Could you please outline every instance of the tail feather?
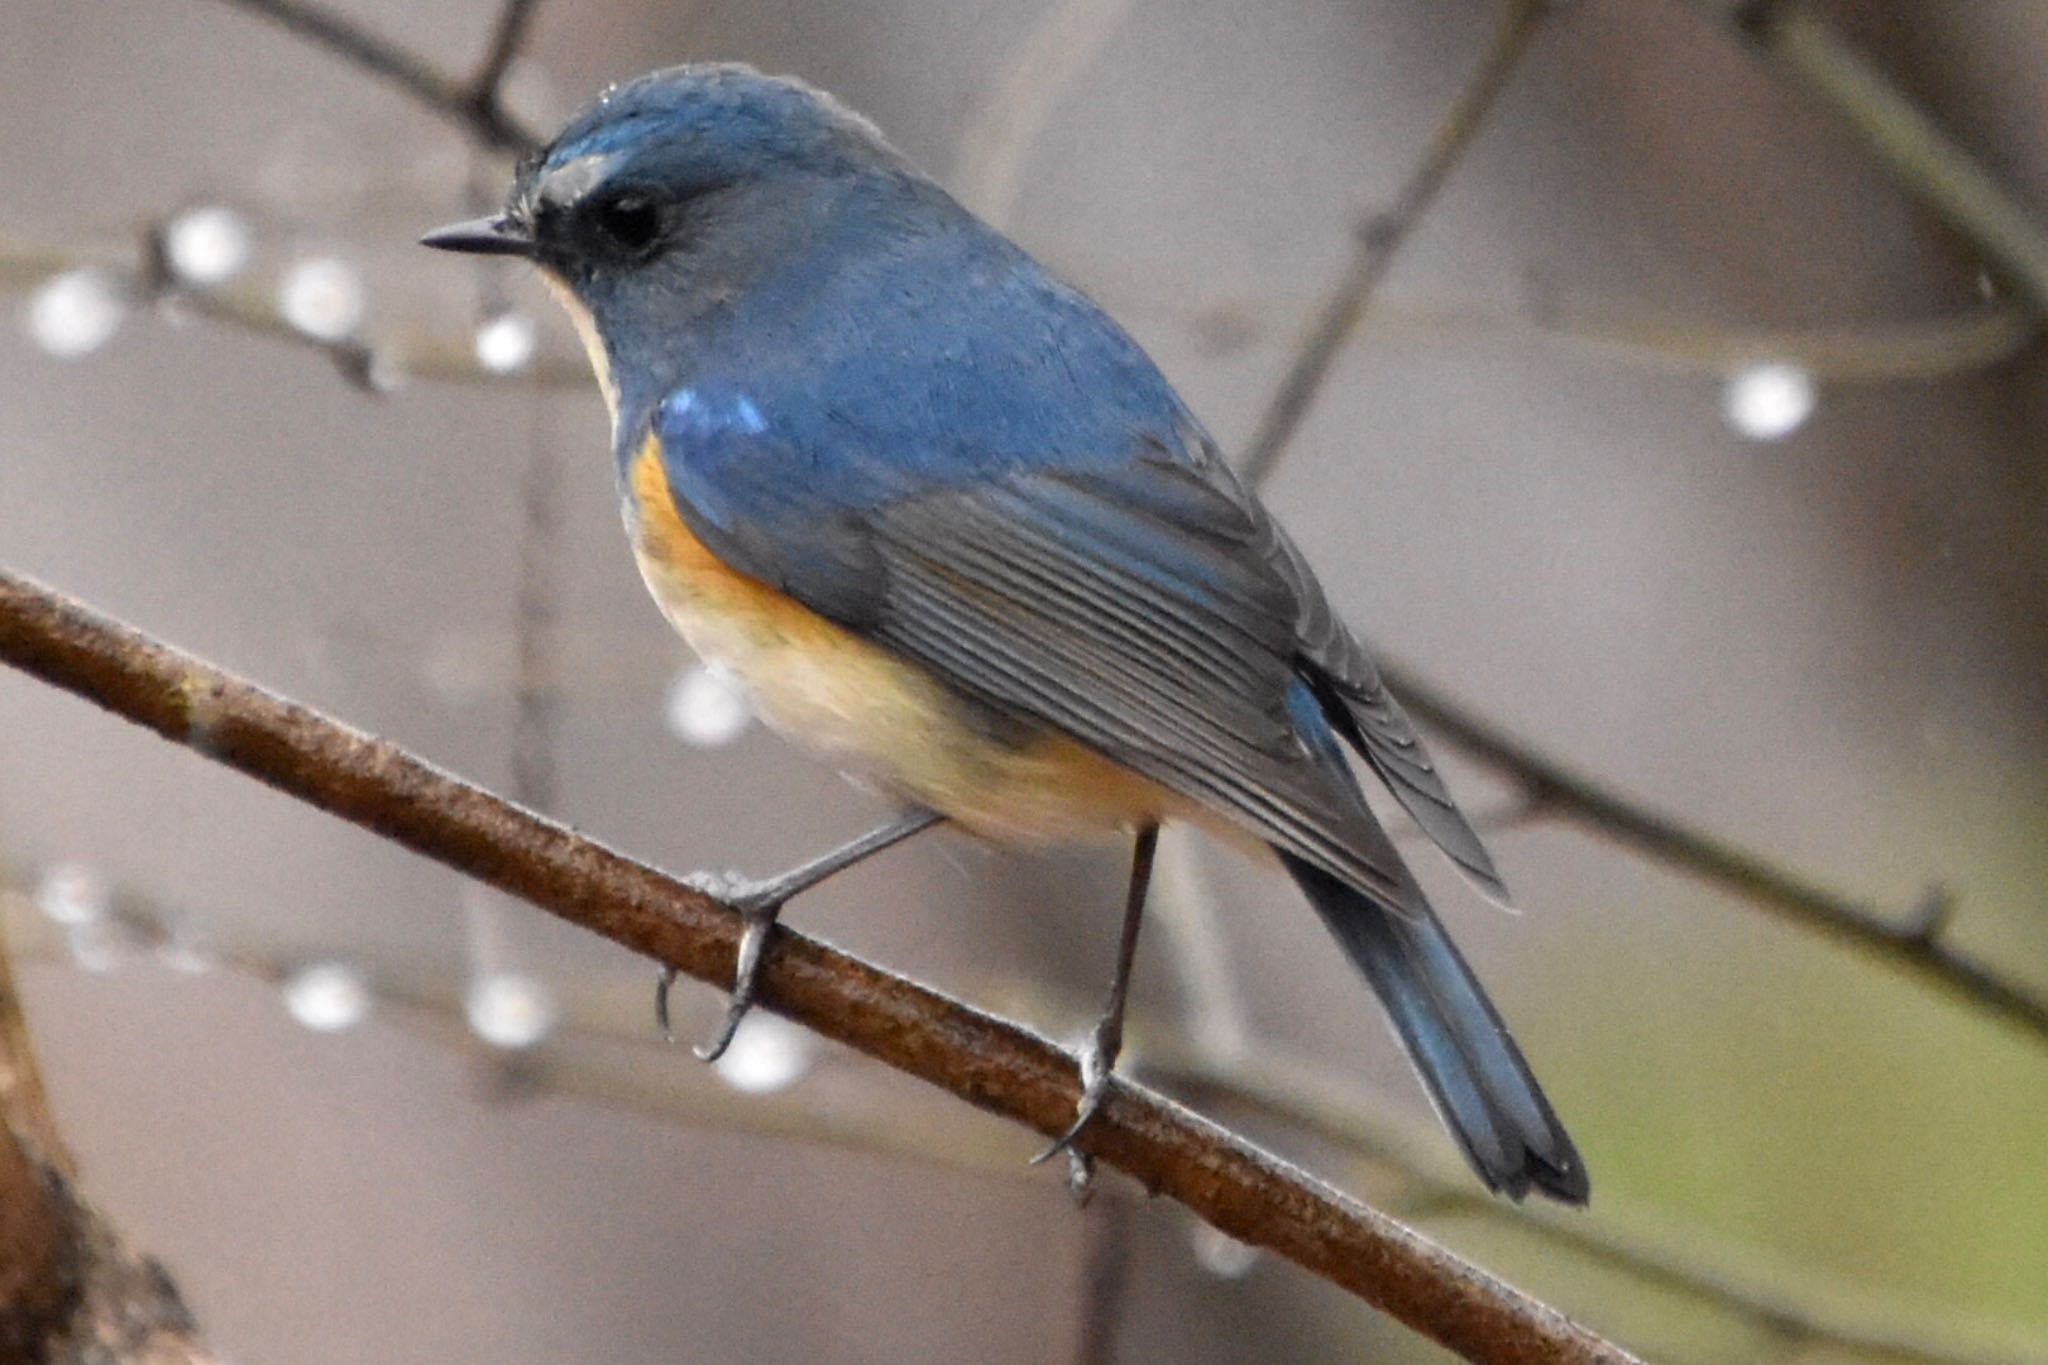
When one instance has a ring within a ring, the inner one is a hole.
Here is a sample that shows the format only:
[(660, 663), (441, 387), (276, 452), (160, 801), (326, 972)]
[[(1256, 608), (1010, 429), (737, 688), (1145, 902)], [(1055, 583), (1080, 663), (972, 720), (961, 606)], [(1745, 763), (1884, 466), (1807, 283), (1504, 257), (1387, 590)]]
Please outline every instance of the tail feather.
[(1585, 1204), (1590, 1193), (1586, 1167), (1490, 1001), (1433, 913), (1396, 915), (1364, 894), (1288, 853), (1280, 857), (1347, 955), (1374, 988), (1443, 1119), (1488, 1187), (1520, 1200), (1531, 1188), (1569, 1204)]

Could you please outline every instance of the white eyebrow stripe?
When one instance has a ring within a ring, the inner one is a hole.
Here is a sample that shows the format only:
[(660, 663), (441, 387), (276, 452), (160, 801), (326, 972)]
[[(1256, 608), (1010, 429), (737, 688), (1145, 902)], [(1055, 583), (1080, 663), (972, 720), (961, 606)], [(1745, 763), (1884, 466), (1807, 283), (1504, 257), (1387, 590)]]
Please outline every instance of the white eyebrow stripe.
[(605, 180), (620, 158), (620, 153), (594, 153), (579, 157), (549, 171), (539, 182), (537, 193), (540, 200), (552, 206), (565, 206), (575, 202)]

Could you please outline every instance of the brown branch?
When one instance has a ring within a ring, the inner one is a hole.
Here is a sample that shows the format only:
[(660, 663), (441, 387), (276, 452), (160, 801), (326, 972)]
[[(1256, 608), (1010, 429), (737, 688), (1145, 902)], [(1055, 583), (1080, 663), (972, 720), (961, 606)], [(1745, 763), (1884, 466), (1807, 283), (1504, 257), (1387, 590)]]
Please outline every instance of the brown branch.
[(547, 682), (562, 667), (555, 661), (561, 568), (565, 560), (560, 539), (559, 463), (556, 448), (542, 433), (543, 409), (534, 401), (529, 419), (527, 465), (521, 487), (521, 516), (514, 600), (514, 632), (516, 655), (509, 779), (512, 798), (519, 804), (544, 813), (554, 807), (558, 788), (555, 735), (560, 709), (560, 696)]
[(5, 941), (4, 927), (0, 927), (0, 1360), (39, 1359), (42, 1344), (74, 1308), (78, 1295), (76, 1238), (57, 1162), (68, 1164), (56, 1131), (29, 1039)]
[(514, 372), (487, 370), (477, 359), (474, 334), (452, 336), (402, 332), (327, 340), (294, 327), (280, 312), (274, 291), (248, 279), (216, 286), (188, 286), (153, 260), (162, 224), (152, 224), (140, 234), (142, 246), (125, 251), (110, 243), (89, 246), (0, 238), (0, 291), (27, 288), (70, 270), (89, 267), (105, 272), (134, 308), (161, 305), (175, 315), (194, 316), (248, 334), (300, 347), (328, 360), (353, 385), (375, 395), (407, 381), (496, 384), (534, 388), (587, 391), (594, 388), (587, 360), (581, 354), (541, 356)]
[[(710, 897), (432, 767), (416, 757), (134, 632), (31, 582), (0, 571), (0, 659), (253, 777), (702, 981), (729, 984), (740, 929), (737, 913)], [(1078, 1145), (1156, 1192), (1170, 1195), (1227, 1234), (1298, 1263), (1474, 1361), (1627, 1361), (1628, 1353), (1379, 1213), (1323, 1185), (1222, 1128), (1134, 1085), (1122, 1084)], [(777, 930), (766, 958), (762, 986), (765, 1004), (826, 1036), (1049, 1136), (1064, 1129), (1080, 1096), (1074, 1060), (1034, 1035), (790, 931)]]
[(2041, 318), (2030, 308), (2010, 300), (1989, 300), (1947, 314), (1909, 321), (1799, 327), (1749, 328), (1712, 325), (1695, 320), (1652, 315), (1560, 314), (1554, 309), (1541, 310), (1533, 323), (1537, 335), (1647, 368), (1723, 377), (1748, 364), (1765, 360), (1792, 363), (1823, 384), (1933, 380), (1991, 369), (2018, 355), (2041, 335)]
[(101, 1216), (80, 1199), (38, 1074), (3, 933), (0, 929), (0, 1362), (32, 1361), (47, 1365), (94, 1365), (115, 1360), (127, 1365), (218, 1365), (165, 1271), (158, 1263), (129, 1249)]
[(1732, 28), (1786, 76), (1835, 113), (1900, 184), (1973, 246), (1994, 272), (2025, 296), (2036, 311), (2048, 316), (2048, 233), (2036, 216), (1809, 5), (1793, 0), (1692, 0), (1699, 9)]
[(1118, 1359), (1117, 1342), (1120, 1315), (1131, 1275), (1130, 1213), (1125, 1200), (1101, 1200), (1085, 1212), (1082, 1228), (1081, 1279), (1073, 1357), (1074, 1365), (1111, 1365)]
[(538, 0), (506, 0), (498, 16), (484, 60), (470, 84), (473, 99), (480, 107), (496, 111), (506, 74), (523, 49), (538, 8)]
[[(1816, 1277), (1802, 1268), (1760, 1263), (1754, 1248), (1710, 1245), (1695, 1227), (1665, 1225), (1658, 1216), (1606, 1198), (1595, 1216), (1541, 1204), (1516, 1207), (1484, 1194), (1431, 1130), (1403, 1120), (1377, 1099), (1291, 1055), (1238, 1043), (1218, 1050), (1180, 1019), (1132, 1022), (1139, 1049), (1130, 1070), (1204, 1103), (1286, 1125), (1400, 1177), (1398, 1205), (1410, 1218), (1475, 1218), (1514, 1225), (1574, 1255), (1746, 1319), (1850, 1350), (1940, 1365), (2007, 1365), (2029, 1357), (1974, 1322)], [(837, 1084), (828, 1058), (800, 1095), (744, 1096), (700, 1068), (653, 1064), (676, 1050), (648, 1033), (639, 998), (630, 1022), (621, 1018), (617, 993), (598, 986), (562, 995), (562, 1023), (548, 1041), (520, 1057), (523, 1084), (692, 1127), (743, 1132), (1013, 1181), (1031, 1178), (1024, 1135), (990, 1129), (934, 1094), (924, 1100), (876, 1097), (850, 1077)], [(460, 987), (431, 974), (380, 972), (373, 965), (380, 1015), (402, 1030), (437, 1046), (467, 1052), (474, 1044)], [(125, 949), (141, 954), (190, 952), (176, 913), (145, 897), (117, 887), (109, 899), (109, 922)], [(29, 906), (33, 868), (0, 872), (0, 926), (26, 928), (18, 961), (67, 962), (60, 934)], [(204, 960), (256, 983), (281, 987), (307, 959), (296, 951), (209, 944)], [(1026, 983), (991, 982), (985, 993), (1004, 1002), (1027, 998)], [(1114, 1199), (1130, 1187), (1111, 1185), (1098, 1193)]]
[[(1823, 383), (1921, 381), (1989, 369), (2015, 356), (2039, 335), (2034, 313), (2010, 302), (1990, 302), (1948, 315), (1919, 320), (1805, 328), (1730, 328), (1693, 319), (1570, 312), (1552, 305), (1533, 317), (1381, 306), (1375, 315), (1384, 331), (1398, 328), (1433, 341), (1470, 335), (1554, 343), (1592, 352), (1625, 365), (1721, 377), (1741, 364), (1765, 358), (1797, 364)], [(146, 265), (149, 254), (104, 243), (96, 246), (0, 237), (0, 290), (28, 289), (69, 270), (90, 266), (110, 273), (137, 306), (163, 300), (173, 309), (232, 329), (310, 350), (335, 365), (349, 382), (376, 394), (391, 382), (516, 385), (531, 389), (590, 391), (594, 384), (581, 353), (542, 354), (514, 373), (489, 370), (476, 359), (474, 334), (457, 336), (402, 332), (329, 341), (302, 332), (281, 317), (273, 292), (248, 282), (201, 288), (185, 286)]]
[[(1941, 915), (1897, 922), (1800, 878), (1758, 855), (1682, 826), (1551, 762), (1413, 676), (1385, 669), (1392, 690), (1416, 713), (1486, 764), (1519, 780), (1530, 798), (1637, 851), (1731, 890), (1777, 915), (1872, 952), (1971, 1003), (2048, 1038), (2048, 998), (1941, 942)], [(1240, 466), (1254, 485), (1270, 474), (1324, 382), (1338, 353), (1359, 322), (1393, 252), (1414, 226), (1494, 102), (1543, 13), (1542, 0), (1507, 0), (1487, 57), (1450, 112), (1393, 208), (1362, 232), (1351, 269), (1330, 297), (1277, 390)], [(1736, 5), (1727, 0), (1698, 0), (1741, 21), (1759, 42), (1800, 54), (1801, 61), (1834, 70), (1845, 89), (1854, 56), (1791, 0)], [(1983, 230), (1983, 249), (2013, 252), (2017, 268), (2032, 259), (2024, 247), (2031, 225), (2016, 210), (1995, 212), (1996, 190), (1980, 177), (1958, 174), (1971, 191), (1950, 206), (1962, 221)], [(1892, 134), (1913, 149), (1912, 165), (1948, 157), (1967, 169), (1970, 162), (1926, 125)], [(1867, 71), (1854, 89), (1864, 102), (1846, 101), (1869, 121), (1899, 114), (1878, 93), (1909, 107)], [(2032, 332), (2000, 330), (1997, 351)], [(2042, 280), (2048, 281), (2048, 252), (2044, 252)]]
[[(261, 16), (403, 91), (415, 102), (492, 148), (524, 155), (541, 145), (541, 139), (506, 114), (496, 98), (501, 70), (485, 65), (490, 84), (465, 82), (331, 10), (307, 0), (223, 0), (242, 9)], [(510, 62), (524, 27), (525, 15), (518, 15), (503, 61)], [(496, 60), (497, 42), (506, 39), (506, 25), (501, 25), (490, 58)]]
[(1435, 131), (1429, 145), (1389, 207), (1368, 217), (1357, 229), (1353, 255), (1344, 276), (1326, 300), (1267, 407), (1239, 462), (1245, 479), (1255, 485), (1270, 476), (1329, 376), (1332, 366), (1364, 316), (1370, 300), (1390, 268), (1397, 253), (1421, 219), (1492, 108), (1526, 50), (1548, 6), (1548, 0), (1505, 0), (1486, 54)]
[[(1754, 1248), (1719, 1245), (1694, 1226), (1661, 1226), (1655, 1215), (1606, 1202), (1593, 1220), (1552, 1205), (1532, 1204), (1517, 1211), (1519, 1229), (1647, 1284), (1675, 1291), (1785, 1333), (1854, 1351), (1939, 1365), (2016, 1365), (2032, 1356), (1977, 1324), (1934, 1314), (1926, 1305), (1901, 1302), (1767, 1261)], [(1388, 1116), (1384, 1107), (1358, 1095), (1296, 1058), (1263, 1050), (1225, 1064), (1170, 1051), (1146, 1058), (1145, 1073), (1196, 1097), (1287, 1124), (1400, 1173), (1414, 1193), (1398, 1205), (1412, 1217), (1469, 1215), (1496, 1221), (1500, 1206), (1479, 1197), (1417, 1130)]]
[(1487, 766), (1515, 779), (1542, 808), (1592, 829), (1641, 854), (1723, 888), (1788, 921), (1855, 946), (2048, 1041), (2048, 999), (2040, 992), (1943, 942), (1947, 900), (1937, 896), (1909, 917), (1888, 917), (1803, 878), (1760, 855), (1691, 828), (1633, 802), (1589, 778), (1566, 769), (1403, 670), (1383, 668), (1389, 686), (1409, 710)]
[(1002, 75), (991, 82), (962, 135), (954, 178), (956, 194), (992, 226), (1007, 228), (1014, 214), (1022, 187), (1024, 164), (1032, 147), (1052, 115), (1118, 33), (1128, 16), (1131, 0), (1060, 0), (1042, 12), (1027, 35), (1015, 47)]

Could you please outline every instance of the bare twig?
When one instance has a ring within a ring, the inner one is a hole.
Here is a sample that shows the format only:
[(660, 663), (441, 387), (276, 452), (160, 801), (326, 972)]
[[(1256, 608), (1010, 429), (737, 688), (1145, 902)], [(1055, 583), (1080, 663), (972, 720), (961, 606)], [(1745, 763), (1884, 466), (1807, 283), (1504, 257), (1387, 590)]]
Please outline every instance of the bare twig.
[(11, 969), (11, 955), (5, 923), (0, 923), (0, 1125), (33, 1145), (41, 1159), (69, 1173), (72, 1163), (55, 1125)]
[(1073, 1359), (1076, 1365), (1113, 1365), (1117, 1359), (1116, 1342), (1122, 1303), (1130, 1275), (1130, 1212), (1124, 1200), (1098, 1200), (1084, 1214), (1080, 1297)]
[[(1383, 331), (1399, 330), (1426, 340), (1481, 338), (1561, 344), (1623, 364), (1676, 373), (1721, 376), (1744, 363), (1765, 359), (1794, 363), (1824, 384), (1926, 380), (1991, 368), (2018, 353), (2039, 333), (2033, 313), (2009, 302), (1990, 302), (1951, 315), (1923, 320), (1809, 328), (1740, 328), (1681, 318), (1582, 313), (1550, 305), (1534, 317), (1379, 306), (1374, 315)], [(179, 288), (172, 307), (224, 327), (303, 347), (333, 363), (350, 381), (375, 393), (383, 380), (462, 384), (515, 384), (533, 389), (589, 391), (595, 386), (581, 354), (543, 354), (515, 373), (488, 370), (476, 358), (474, 336), (403, 332), (328, 341), (295, 329), (281, 316), (273, 293), (247, 282), (207, 288)], [(137, 302), (148, 303), (167, 282), (152, 278), (134, 249), (0, 238), (0, 290), (31, 288), (68, 270), (91, 266), (111, 273)]]
[[(1948, 990), (1955, 996), (2048, 1038), (2048, 998), (1941, 942), (1940, 925), (1897, 923), (1778, 867), (1767, 859), (1679, 824), (1558, 766), (1413, 676), (1385, 669), (1392, 689), (1414, 712), (1482, 761), (1518, 780), (1531, 800), (1647, 855), (1728, 888), (1775, 914), (1859, 946)], [(1302, 343), (1240, 465), (1253, 484), (1270, 474), (1329, 373), (1332, 362), (1360, 320), (1392, 252), (1412, 228), (1486, 114), (1543, 12), (1542, 0), (1508, 0), (1488, 56), (1447, 117), (1393, 209), (1375, 220), (1377, 227), (1362, 235), (1351, 270), (1333, 292), (1319, 321)], [(1833, 51), (1825, 26), (1792, 17), (1794, 0), (1737, 7), (1724, 0), (1700, 0), (1722, 10), (1742, 9), (1761, 42), (1788, 29), (1798, 35), (1798, 50)], [(2026, 337), (2032, 329), (2004, 332), (2000, 342)]]
[[(1830, 1283), (1795, 1268), (1764, 1263), (1756, 1248), (1720, 1246), (1695, 1227), (1661, 1227), (1653, 1217), (1615, 1206), (1610, 1198), (1595, 1219), (1539, 1203), (1524, 1206), (1515, 1215), (1522, 1228), (1594, 1262), (1813, 1342), (1931, 1365), (2014, 1365), (2035, 1357), (1967, 1322), (1936, 1320), (1924, 1305), (1902, 1305), (1855, 1287)], [(1458, 1178), (1462, 1173), (1411, 1127), (1391, 1118), (1380, 1105), (1295, 1058), (1263, 1049), (1223, 1066), (1199, 1055), (1157, 1050), (1146, 1056), (1145, 1074), (1194, 1097), (1287, 1123), (1400, 1172), (1412, 1191), (1399, 1205), (1408, 1216), (1438, 1218), (1463, 1214), (1495, 1221), (1501, 1211)]]
[(532, 406), (528, 460), (521, 491), (522, 515), (514, 612), (517, 655), (510, 779), (513, 800), (542, 813), (554, 808), (558, 783), (554, 732), (560, 709), (560, 696), (547, 682), (557, 672), (555, 631), (562, 553), (558, 533), (559, 460), (556, 451), (540, 432), (543, 410), (537, 402)]
[(542, 356), (513, 373), (488, 369), (477, 360), (474, 334), (455, 336), (405, 332), (329, 340), (298, 329), (282, 315), (274, 292), (249, 279), (211, 287), (191, 287), (164, 277), (148, 265), (147, 240), (159, 230), (154, 224), (143, 232), (144, 250), (0, 239), (0, 289), (29, 288), (65, 271), (90, 267), (107, 273), (135, 306), (161, 304), (179, 315), (195, 316), (231, 329), (305, 348), (333, 364), (351, 383), (373, 394), (405, 381), (511, 384), (555, 390), (589, 390), (594, 387), (587, 361), (580, 355)]
[(1487, 116), (1530, 43), (1549, 0), (1504, 0), (1489, 47), (1479, 66), (1436, 129), (1425, 152), (1388, 207), (1369, 216), (1357, 230), (1353, 255), (1346, 272), (1307, 333), (1239, 461), (1246, 481), (1256, 484), (1269, 477), (1320, 391), (1345, 343), (1350, 339), (1399, 250), (1428, 208)]
[(80, 1198), (40, 1081), (15, 987), (4, 929), (0, 929), (0, 1360), (75, 1365), (117, 1361), (127, 1365), (218, 1365), (161, 1264), (128, 1248), (105, 1220)]
[(1129, 11), (1129, 0), (1056, 0), (1044, 12), (977, 110), (961, 140), (957, 187), (961, 198), (992, 225), (1006, 226), (1015, 209), (1021, 188), (1024, 162), (1033, 144), (1054, 110), (1119, 31)]
[[(497, 102), (497, 73), (486, 88), (460, 79), (331, 10), (305, 0), (223, 0), (273, 22), (405, 92), (414, 101), (492, 148), (524, 155), (539, 146), (541, 139), (508, 116)], [(509, 61), (524, 24), (524, 17), (510, 35), (515, 46), (504, 58)]]
[(1717, 326), (1691, 319), (1545, 311), (1534, 322), (1538, 334), (1630, 364), (1674, 372), (1722, 376), (1759, 360), (1792, 363), (1821, 383), (1834, 384), (1932, 380), (1990, 369), (2016, 356), (2041, 334), (2040, 320), (2031, 309), (2010, 301), (1990, 300), (1948, 315), (1907, 322), (1881, 322), (1797, 328), (1748, 328)]
[[(1288, 1125), (1368, 1164), (1396, 1173), (1405, 1188), (1399, 1206), (1412, 1218), (1511, 1221), (1569, 1253), (1757, 1323), (1793, 1326), (1810, 1341), (1935, 1365), (2014, 1365), (2028, 1356), (1992, 1339), (1980, 1323), (1938, 1316), (1929, 1305), (1896, 1303), (1789, 1266), (1760, 1265), (1754, 1248), (1711, 1247), (1695, 1227), (1671, 1227), (1608, 1196), (1593, 1217), (1544, 1205), (1510, 1206), (1479, 1191), (1434, 1133), (1404, 1120), (1371, 1095), (1289, 1054), (1242, 1043), (1221, 1054), (1183, 1022), (1138, 1020), (1132, 1032), (1146, 1044), (1132, 1070), (1204, 1103)], [(639, 991), (626, 1002), (602, 985), (565, 991), (559, 1028), (521, 1059), (524, 1083), (688, 1126), (741, 1131), (1008, 1180), (1031, 1179), (1025, 1138), (985, 1124), (941, 1099), (879, 1098), (825, 1066), (801, 1094), (742, 1096), (702, 1068), (654, 1065), (654, 1058), (673, 1059), (673, 1048), (648, 1033)], [(473, 1045), (461, 988), (432, 975), (372, 970), (381, 1010), (395, 1025), (438, 1046), (465, 1049)], [(121, 887), (109, 896), (110, 926), (130, 951), (188, 953), (194, 949), (177, 913)], [(47, 921), (27, 910), (33, 867), (0, 876), (0, 927), (22, 930), (18, 961), (64, 962), (64, 949)], [(204, 960), (252, 981), (281, 987), (306, 960), (298, 951), (209, 944)], [(992, 999), (1023, 999), (1025, 987), (991, 981)], [(1124, 1187), (1108, 1185), (1099, 1194), (1114, 1199)], [(621, 1043), (651, 1055), (619, 1054)]]
[(64, 1159), (32, 1050), (11, 969), (4, 931), (0, 928), (0, 1358), (25, 1361), (43, 1358), (39, 1347), (73, 1310), (78, 1295), (76, 1233), (56, 1162)]
[(1813, 6), (1794, 0), (1693, 0), (1697, 7), (1732, 27), (1789, 78), (1830, 109), (1902, 185), (1973, 246), (1992, 270), (2026, 297), (2036, 311), (2048, 316), (2048, 228), (1830, 24)]
[(1183, 996), (1182, 1025), (1206, 1055), (1225, 1059), (1243, 1054), (1252, 1035), (1244, 1002), (1236, 986), (1231, 956), (1213, 889), (1200, 864), (1194, 830), (1168, 825), (1161, 832), (1148, 916), (1158, 922), (1175, 960), (1176, 974)]
[(523, 49), (538, 9), (538, 0), (506, 0), (502, 7), (483, 61), (470, 86), (473, 100), (481, 109), (496, 113), (505, 76)]
[(1767, 858), (1685, 826), (1556, 763), (1406, 671), (1385, 668), (1389, 686), (1409, 710), (1486, 765), (1516, 780), (1545, 809), (1596, 831), (1644, 855), (1736, 893), (1745, 900), (1794, 923), (1844, 941), (1949, 992), (1960, 1001), (1990, 1012), (2048, 1041), (2048, 1000), (2037, 990), (1948, 945), (1943, 939), (1944, 916), (1890, 918), (1784, 869)]
[[(728, 984), (740, 933), (737, 912), (697, 891), (432, 767), (402, 750), (269, 693), (18, 577), (0, 572), (0, 659), (284, 791), (700, 980)], [(1296, 1262), (1475, 1361), (1626, 1361), (1632, 1357), (1551, 1309), (1241, 1139), (1137, 1086), (1121, 1083), (1078, 1146), (1158, 1192), (1169, 1194), (1225, 1233)], [(788, 930), (777, 930), (764, 963), (763, 1002), (821, 1034), (1048, 1135), (1063, 1131), (1080, 1096), (1075, 1061), (1040, 1038)]]

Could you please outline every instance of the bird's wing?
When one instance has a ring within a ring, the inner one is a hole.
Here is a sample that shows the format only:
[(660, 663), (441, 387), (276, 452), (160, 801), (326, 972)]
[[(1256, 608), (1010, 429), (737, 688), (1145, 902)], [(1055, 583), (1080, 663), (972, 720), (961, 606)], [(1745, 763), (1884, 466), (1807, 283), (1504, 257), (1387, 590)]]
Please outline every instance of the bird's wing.
[(1064, 466), (987, 470), (948, 483), (881, 460), (823, 463), (800, 448), (781, 444), (753, 414), (700, 393), (689, 405), (664, 405), (657, 426), (677, 513), (725, 561), (864, 636), (915, 660), (975, 699), (1070, 734), (1125, 766), (1233, 818), (1264, 838), (1399, 908), (1414, 896), (1352, 787), (1330, 773), (1300, 734), (1335, 697), (1337, 723), (1432, 834), (1446, 844), (1462, 867), (1490, 879), (1491, 865), (1443, 790), (1409, 729), (1290, 544), (1203, 442), (1142, 441), (1137, 454)]
[(1293, 604), (1294, 667), (1307, 679), (1329, 719), (1390, 790), (1400, 804), (1447, 857), (1482, 891), (1504, 905), (1510, 896), (1481, 839), (1457, 805), (1413, 723), (1386, 686), (1375, 664), (1335, 611), (1302, 554), (1205, 437), (1196, 431), (1183, 441), (1184, 468), (1195, 472), (1214, 496), (1230, 506), (1242, 526), (1245, 551), (1280, 580)]
[(1496, 902), (1509, 904), (1509, 893), (1478, 834), (1457, 805), (1410, 718), (1386, 686), (1378, 668), (1332, 609), (1304, 559), (1280, 529), (1270, 523), (1266, 556), (1292, 588), (1300, 605), (1296, 626), (1301, 662), (1338, 730), (1383, 781), (1407, 813), (1464, 875)]

